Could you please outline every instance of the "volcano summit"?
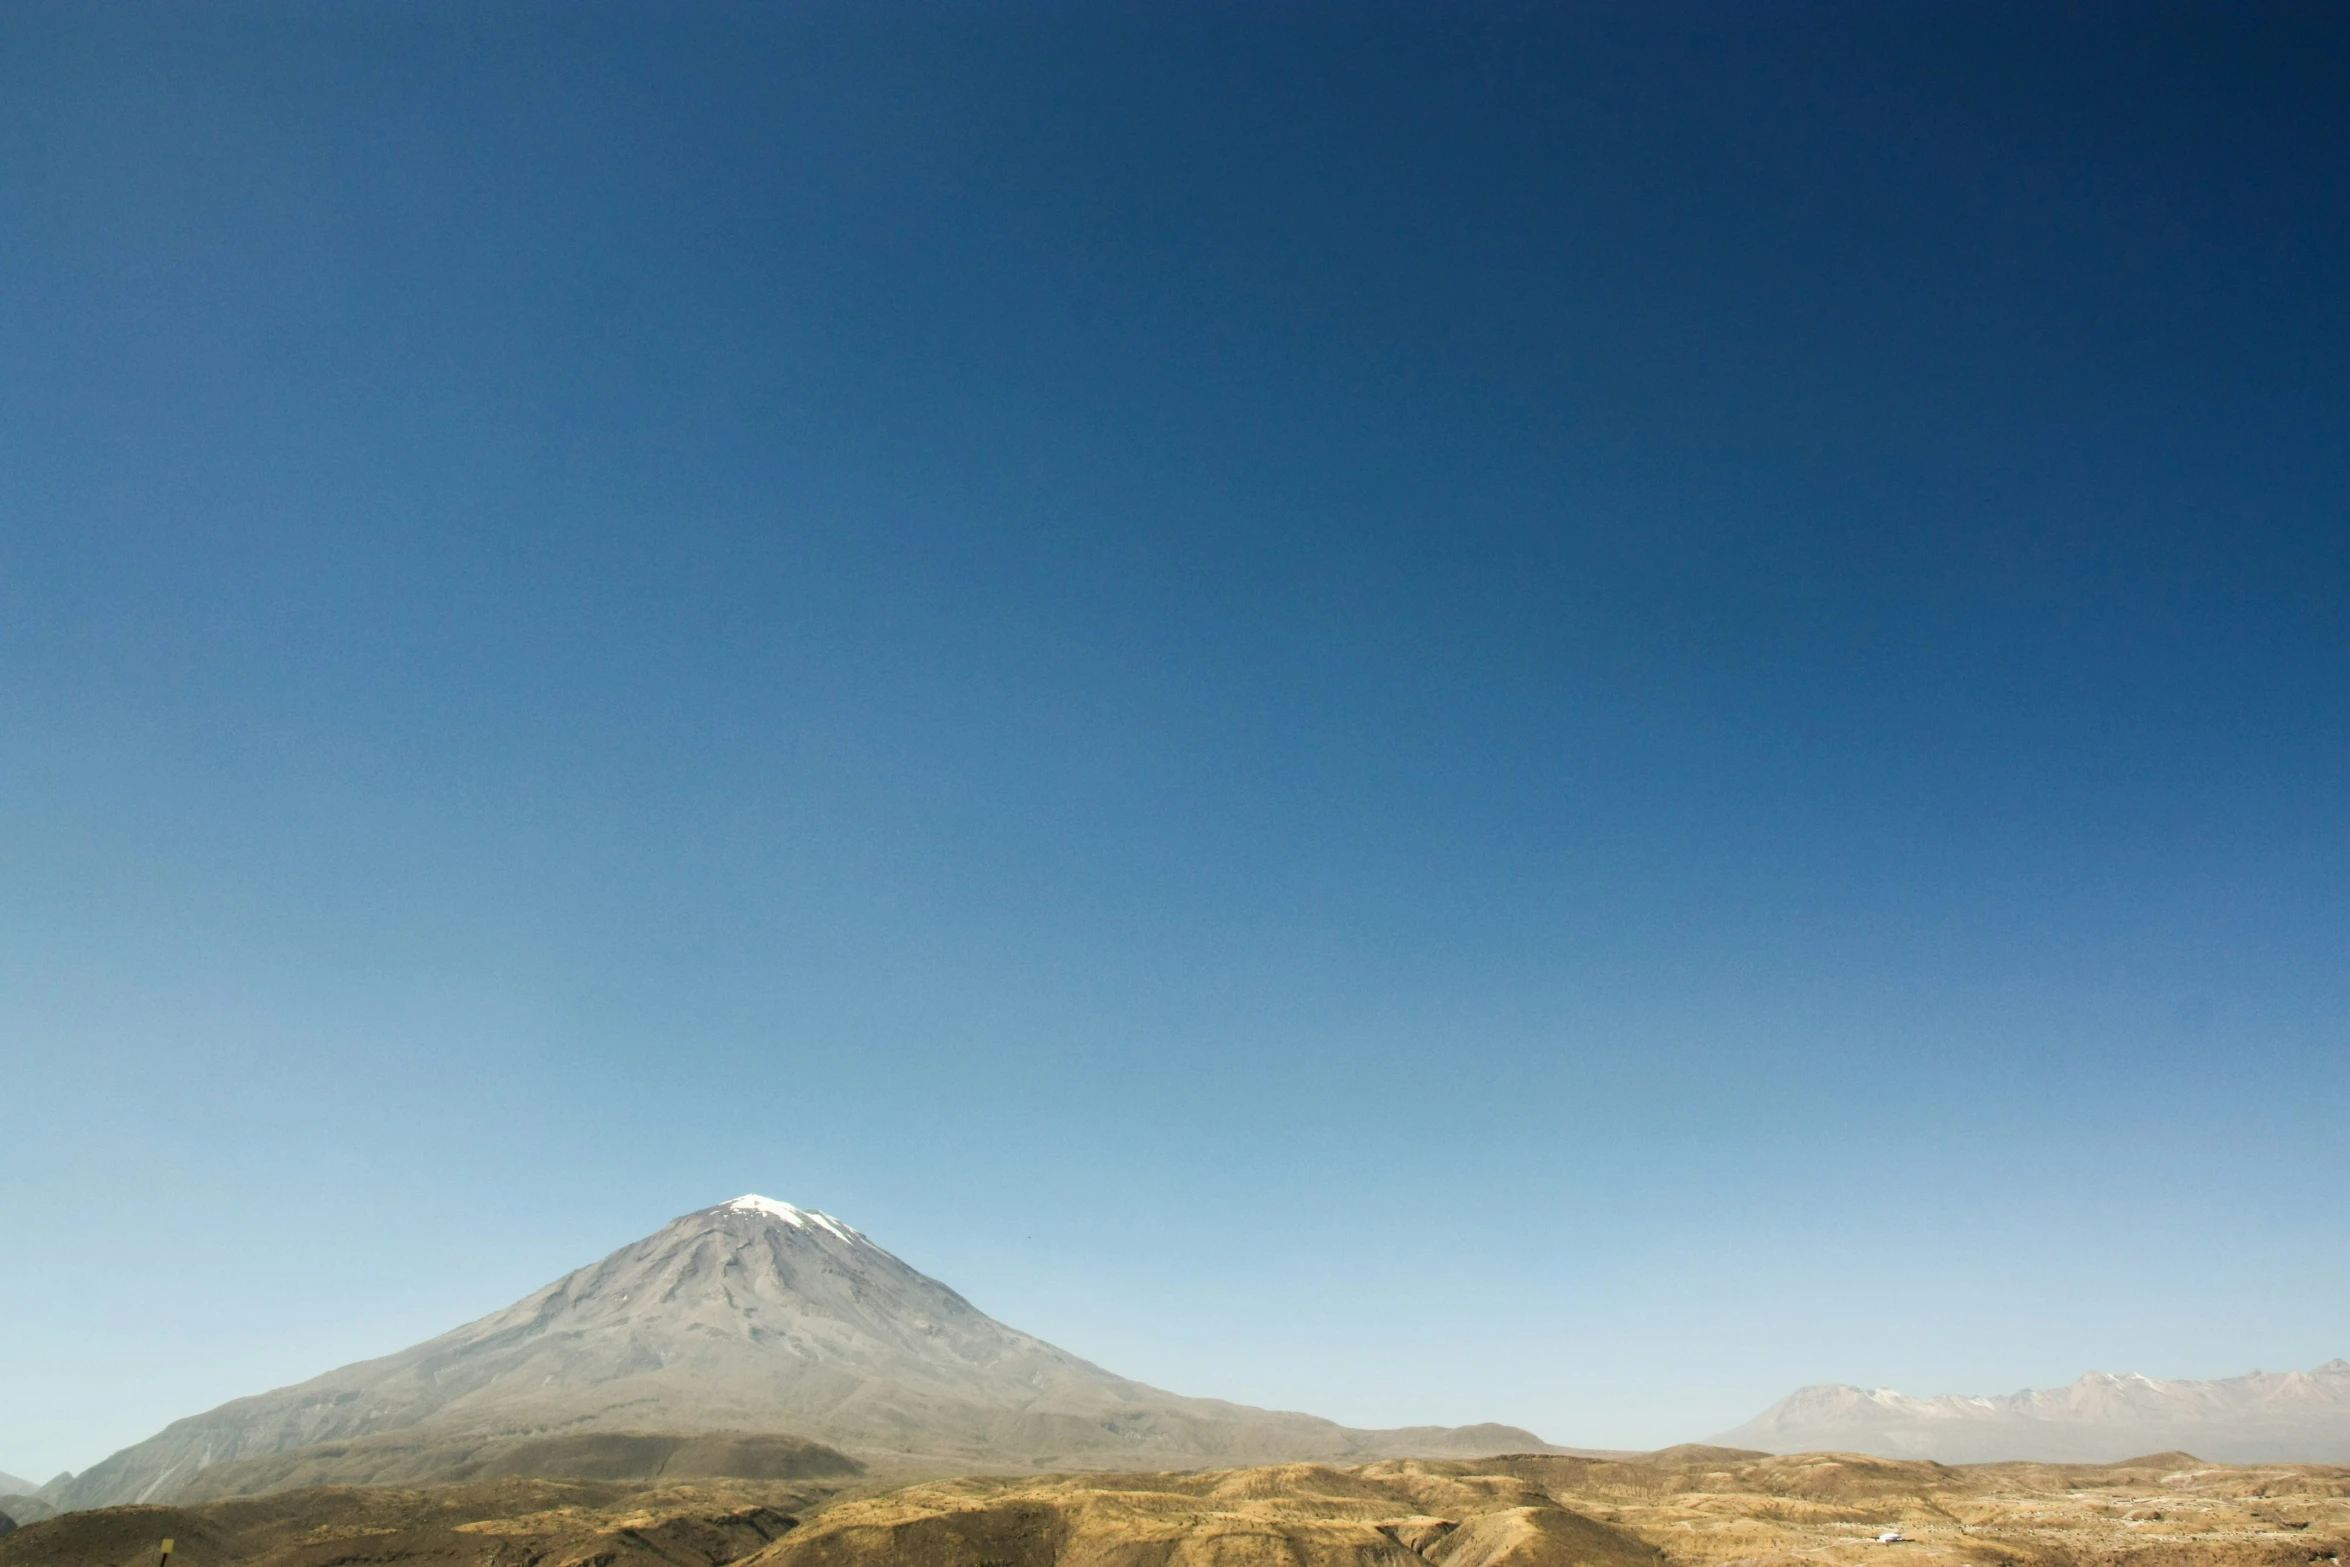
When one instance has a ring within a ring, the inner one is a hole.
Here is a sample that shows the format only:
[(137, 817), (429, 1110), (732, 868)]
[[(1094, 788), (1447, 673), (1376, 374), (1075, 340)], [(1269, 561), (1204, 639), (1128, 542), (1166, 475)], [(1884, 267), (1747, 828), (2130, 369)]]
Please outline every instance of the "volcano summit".
[(1177, 1395), (1123, 1378), (993, 1319), (834, 1217), (747, 1195), (686, 1216), (494, 1314), (411, 1348), (185, 1418), (52, 1490), (71, 1509), (282, 1484), (297, 1472), (310, 1479), (382, 1479), (383, 1454), (399, 1451), (398, 1478), (417, 1481), (453, 1472), (499, 1442), (625, 1432), (785, 1432), (872, 1461), (937, 1468), (1153, 1468), (1543, 1450), (1541, 1439), (1510, 1425), (1360, 1431), (1316, 1417)]

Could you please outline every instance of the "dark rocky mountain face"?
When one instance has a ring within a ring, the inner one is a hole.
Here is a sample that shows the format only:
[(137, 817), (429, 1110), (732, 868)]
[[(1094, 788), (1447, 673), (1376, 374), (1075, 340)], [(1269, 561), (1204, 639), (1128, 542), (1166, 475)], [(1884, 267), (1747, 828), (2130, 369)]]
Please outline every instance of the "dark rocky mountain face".
[(1531, 1433), (1503, 1426), (1365, 1433), (1321, 1419), (1175, 1395), (1124, 1379), (995, 1320), (836, 1219), (764, 1198), (746, 1197), (692, 1214), (499, 1312), (410, 1349), (184, 1419), (68, 1482), (58, 1500), (74, 1508), (176, 1497), (208, 1468), (403, 1433), (469, 1453), (489, 1438), (588, 1431), (679, 1432), (718, 1430), (795, 1433), (867, 1458), (954, 1467), (1185, 1467), (1212, 1463), (1450, 1455), (1543, 1447)]

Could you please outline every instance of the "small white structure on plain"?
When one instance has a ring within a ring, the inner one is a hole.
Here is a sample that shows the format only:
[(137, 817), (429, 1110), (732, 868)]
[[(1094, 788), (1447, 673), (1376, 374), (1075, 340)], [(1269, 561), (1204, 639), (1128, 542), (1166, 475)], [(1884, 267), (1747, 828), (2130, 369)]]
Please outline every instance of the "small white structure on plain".
[(1885, 1531), (1876, 1537), (1876, 1543), (1904, 1543), (1906, 1538), (1898, 1530), (1894, 1529)]

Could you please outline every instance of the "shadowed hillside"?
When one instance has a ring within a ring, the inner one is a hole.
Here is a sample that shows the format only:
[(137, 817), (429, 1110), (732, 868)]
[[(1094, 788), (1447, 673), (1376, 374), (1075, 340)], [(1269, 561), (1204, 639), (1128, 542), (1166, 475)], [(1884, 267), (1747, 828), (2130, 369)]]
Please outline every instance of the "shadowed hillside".
[(340, 1563), (431, 1563), (443, 1567), (521, 1567), (540, 1562), (595, 1563), (599, 1567), (713, 1567), (754, 1553), (795, 1526), (791, 1511), (821, 1493), (807, 1488), (645, 1490), (624, 1485), (508, 1480), (472, 1485), (427, 1488), (316, 1488), (188, 1506), (124, 1506), (65, 1514), (0, 1538), (0, 1562), (9, 1567), (154, 1567), (159, 1541), (174, 1539), (173, 1567), (326, 1567)]

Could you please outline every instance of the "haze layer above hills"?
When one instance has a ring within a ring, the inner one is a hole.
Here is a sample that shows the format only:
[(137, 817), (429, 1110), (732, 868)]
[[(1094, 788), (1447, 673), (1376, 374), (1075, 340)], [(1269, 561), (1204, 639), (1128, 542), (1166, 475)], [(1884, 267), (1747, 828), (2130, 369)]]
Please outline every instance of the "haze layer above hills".
[(2207, 1459), (2233, 1463), (2350, 1461), (2350, 1361), (2336, 1359), (2307, 1372), (2261, 1373), (2214, 1381), (2162, 1381), (2139, 1375), (2087, 1374), (2066, 1388), (1987, 1396), (1911, 1397), (1889, 1390), (1825, 1384), (1803, 1388), (1743, 1425), (1712, 1439), (1718, 1443), (1779, 1453), (1831, 1450), (1960, 1463), (2018, 1460), (2108, 1462), (2155, 1451), (2183, 1450)]
[[(1167, 1467), (1544, 1449), (1539, 1437), (1510, 1426), (1361, 1431), (1318, 1418), (1172, 1394), (1120, 1377), (993, 1319), (834, 1218), (753, 1195), (689, 1215), (487, 1317), (409, 1349), (187, 1418), (44, 1492), (67, 1509), (312, 1482), (446, 1479), (481, 1462), (484, 1449), (534, 1434), (725, 1431), (793, 1433), (873, 1461), (937, 1469)], [(198, 1476), (228, 1466), (243, 1478), (233, 1487), (198, 1486)]]

